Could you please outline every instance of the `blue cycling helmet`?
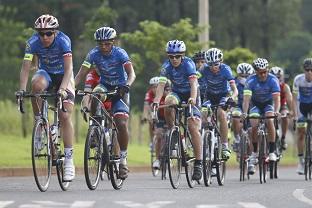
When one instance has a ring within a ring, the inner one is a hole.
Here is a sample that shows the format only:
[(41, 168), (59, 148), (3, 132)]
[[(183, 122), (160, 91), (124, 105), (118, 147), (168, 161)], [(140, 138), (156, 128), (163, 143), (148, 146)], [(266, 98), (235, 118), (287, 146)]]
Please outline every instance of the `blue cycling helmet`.
[(184, 53), (186, 51), (186, 47), (184, 42), (183, 41), (175, 40), (171, 40), (170, 42), (169, 40), (166, 46), (166, 52), (169, 53)]
[(95, 32), (94, 35), (94, 39), (97, 41), (102, 41), (115, 39), (117, 35), (115, 29), (108, 27), (100, 27), (102, 28), (98, 28)]

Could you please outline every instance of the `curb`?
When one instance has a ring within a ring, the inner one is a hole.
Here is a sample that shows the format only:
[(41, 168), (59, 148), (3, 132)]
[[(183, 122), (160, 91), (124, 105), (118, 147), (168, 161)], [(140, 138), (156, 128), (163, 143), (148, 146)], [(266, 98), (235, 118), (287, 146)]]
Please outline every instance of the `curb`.
[[(0, 177), (18, 177), (33, 176), (33, 172), (32, 168), (0, 168)], [(148, 172), (150, 171), (150, 167), (144, 166), (135, 166), (131, 167), (131, 165), (129, 168), (130, 172), (134, 173), (141, 172)], [(79, 175), (83, 175), (84, 173), (84, 168), (82, 167), (76, 167), (76, 174)], [(52, 174), (56, 174), (56, 170), (55, 167), (52, 167)]]

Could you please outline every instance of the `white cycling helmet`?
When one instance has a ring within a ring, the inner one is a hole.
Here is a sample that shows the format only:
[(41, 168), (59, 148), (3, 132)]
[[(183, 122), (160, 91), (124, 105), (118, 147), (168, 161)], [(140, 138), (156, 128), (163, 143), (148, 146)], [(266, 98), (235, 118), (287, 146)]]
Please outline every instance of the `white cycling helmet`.
[(252, 75), (254, 73), (254, 69), (252, 65), (247, 63), (240, 63), (237, 67), (237, 74), (245, 74)]
[(149, 82), (150, 85), (158, 85), (159, 81), (159, 77), (152, 77)]
[(56, 29), (60, 26), (59, 25), (57, 18), (53, 16), (48, 14), (43, 14), (45, 15), (42, 15), (35, 21), (34, 28), (38, 30), (45, 29)]
[(170, 42), (169, 40), (166, 46), (166, 52), (170, 54), (171, 53), (184, 53), (186, 50), (186, 46), (184, 42), (183, 41), (175, 40), (171, 40)]
[(100, 27), (102, 28), (98, 28), (95, 32), (94, 35), (94, 39), (97, 41), (102, 41), (115, 39), (117, 36), (115, 29), (114, 29), (110, 27)]
[(269, 65), (268, 61), (266, 60), (268, 59), (262, 58), (258, 58), (253, 61), (253, 66), (255, 70), (263, 69), (267, 69)]
[(275, 66), (270, 69), (270, 73), (276, 76), (276, 77), (280, 77), (284, 75), (284, 72), (282, 68), (280, 67)]
[(210, 64), (218, 62), (222, 62), (223, 58), (223, 54), (221, 50), (217, 48), (212, 48), (208, 50), (205, 53), (205, 60), (207, 64)]

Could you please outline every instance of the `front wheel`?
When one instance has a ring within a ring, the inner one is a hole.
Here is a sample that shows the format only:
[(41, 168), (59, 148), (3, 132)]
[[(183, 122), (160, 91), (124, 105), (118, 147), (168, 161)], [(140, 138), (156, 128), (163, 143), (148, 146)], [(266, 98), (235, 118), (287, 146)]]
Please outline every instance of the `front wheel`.
[(266, 137), (263, 135), (261, 135), (260, 147), (259, 152), (259, 173), (260, 183), (266, 183), (267, 165), (266, 159), (267, 155)]
[(220, 186), (224, 185), (226, 170), (226, 161), (222, 159), (222, 148), (220, 135), (215, 136), (217, 137), (217, 146), (215, 148), (215, 155), (216, 171), (217, 181), (219, 185)]
[(196, 181), (192, 179), (192, 177), (194, 170), (195, 157), (194, 148), (189, 132), (187, 132), (185, 136), (185, 147), (182, 148), (184, 148), (185, 170), (187, 182), (189, 187), (192, 188), (195, 186)]
[(97, 187), (99, 182), (101, 166), (103, 148), (101, 140), (101, 131), (99, 126), (90, 126), (88, 132), (87, 137), (85, 142), (84, 157), (84, 170), (86, 183), (89, 189), (94, 191)]
[(173, 188), (176, 189), (177, 189), (180, 183), (181, 165), (181, 146), (180, 133), (178, 129), (179, 128), (173, 128), (170, 133), (169, 136), (168, 155), (168, 170), (170, 182)]
[[(57, 160), (56, 167), (58, 181), (60, 186), (63, 191), (67, 191), (69, 187), (70, 182), (66, 181), (63, 180), (64, 174), (64, 156), (61, 156), (59, 155), (60, 158)], [(57, 153), (60, 154), (61, 154), (61, 152)]]
[(212, 177), (211, 173), (212, 169), (212, 163), (211, 146), (211, 136), (210, 132), (206, 131), (205, 132), (203, 142), (203, 177), (205, 186), (210, 186), (211, 182), (211, 177)]
[(32, 152), (31, 150), (32, 164), (33, 172), (36, 184), (38, 188), (41, 192), (45, 192), (48, 189), (50, 181), (51, 176), (52, 162), (52, 158), (50, 144), (49, 133), (49, 129), (48, 125), (44, 120), (40, 119), (36, 121), (33, 131), (32, 140)]

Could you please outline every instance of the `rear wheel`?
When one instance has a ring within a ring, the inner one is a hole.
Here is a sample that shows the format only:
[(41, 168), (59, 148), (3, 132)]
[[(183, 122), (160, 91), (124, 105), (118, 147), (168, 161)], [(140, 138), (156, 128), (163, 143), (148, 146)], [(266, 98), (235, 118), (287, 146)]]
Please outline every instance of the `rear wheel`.
[(246, 169), (247, 165), (246, 161), (247, 149), (247, 140), (246, 135), (243, 135), (240, 141), (240, 165), (239, 163), (240, 171), (240, 181), (244, 181), (245, 179)]
[(192, 177), (194, 170), (195, 156), (193, 144), (191, 140), (191, 138), (189, 132), (186, 133), (185, 142), (185, 153), (184, 158), (186, 163), (185, 164), (185, 170), (187, 182), (189, 187), (192, 188), (195, 186), (196, 181), (191, 179), (193, 178)]
[(177, 189), (180, 183), (181, 165), (181, 146), (180, 133), (178, 130), (178, 128), (173, 128), (170, 132), (169, 136), (168, 155), (168, 170), (170, 182), (173, 188), (176, 189)]
[(97, 187), (99, 182), (100, 174), (103, 149), (103, 148), (101, 140), (101, 131), (99, 126), (90, 126), (88, 132), (87, 137), (85, 142), (84, 157), (84, 168), (85, 178), (87, 185), (90, 190), (95, 190)]
[(211, 145), (211, 140), (210, 133), (209, 131), (205, 131), (203, 142), (203, 177), (205, 186), (210, 186), (211, 182), (211, 178), (212, 176), (211, 174), (212, 168)]
[(153, 136), (150, 146), (150, 151), (151, 159), (150, 163), (151, 161), (150, 165), (151, 164), (152, 175), (155, 177), (158, 175), (159, 171), (158, 169), (153, 168), (153, 162), (157, 159), (156, 156), (156, 136)]
[(47, 124), (44, 120), (40, 119), (36, 121), (33, 131), (32, 140), (32, 165), (35, 181), (39, 190), (43, 192), (44, 192), (48, 189), (51, 177), (52, 159), (50, 144), (49, 133), (49, 128)]

